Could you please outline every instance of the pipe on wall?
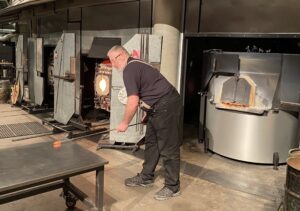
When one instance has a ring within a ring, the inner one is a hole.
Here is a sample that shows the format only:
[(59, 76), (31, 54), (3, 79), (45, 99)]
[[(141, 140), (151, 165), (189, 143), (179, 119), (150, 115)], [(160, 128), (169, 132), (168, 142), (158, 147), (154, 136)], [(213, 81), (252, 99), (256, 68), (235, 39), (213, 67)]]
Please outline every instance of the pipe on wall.
[(15, 36), (17, 35), (15, 34), (7, 34), (0, 36), (0, 41), (2, 42), (6, 41)]

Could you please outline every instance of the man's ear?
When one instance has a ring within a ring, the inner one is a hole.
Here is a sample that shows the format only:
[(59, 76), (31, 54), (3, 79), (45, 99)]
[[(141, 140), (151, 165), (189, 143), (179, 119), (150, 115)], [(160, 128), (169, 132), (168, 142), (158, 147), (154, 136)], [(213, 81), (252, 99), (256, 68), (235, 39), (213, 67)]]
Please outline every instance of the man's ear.
[(130, 56), (137, 59), (140, 59), (140, 51), (138, 50), (133, 50)]

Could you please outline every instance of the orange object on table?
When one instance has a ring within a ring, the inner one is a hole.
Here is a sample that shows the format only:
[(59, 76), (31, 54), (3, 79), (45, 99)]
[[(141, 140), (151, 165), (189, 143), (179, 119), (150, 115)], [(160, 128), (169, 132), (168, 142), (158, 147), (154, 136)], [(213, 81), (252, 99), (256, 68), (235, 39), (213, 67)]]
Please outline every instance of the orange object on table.
[(53, 142), (53, 147), (56, 148), (60, 148), (62, 143), (61, 142), (60, 140), (57, 140)]

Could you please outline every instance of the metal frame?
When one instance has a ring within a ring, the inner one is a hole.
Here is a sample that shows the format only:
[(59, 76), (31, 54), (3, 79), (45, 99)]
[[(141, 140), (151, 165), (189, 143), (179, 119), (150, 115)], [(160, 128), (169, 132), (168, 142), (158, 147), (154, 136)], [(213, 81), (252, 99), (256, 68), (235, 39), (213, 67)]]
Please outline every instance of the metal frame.
[[(58, 176), (52, 179), (54, 182), (42, 183), (35, 184), (16, 189), (14, 189), (4, 192), (0, 197), (0, 204), (8, 203), (13, 201), (32, 196), (51, 191), (62, 188), (63, 190), (63, 194), (66, 194), (68, 192), (72, 193), (75, 197), (75, 198), (80, 200), (87, 206), (94, 209), (99, 210), (103, 210), (103, 199), (104, 193), (103, 195), (104, 185), (104, 166), (90, 169), (83, 171), (81, 171), (74, 173), (68, 175)], [(70, 177), (93, 171), (96, 170), (96, 190), (95, 203), (93, 203), (91, 199), (89, 199), (87, 195), (78, 189), (75, 185), (71, 183), (69, 179)]]
[(232, 32), (231, 33), (225, 32), (214, 32), (208, 33), (210, 32), (203, 32), (195, 33), (187, 32), (189, 33), (185, 33), (185, 37), (189, 38), (190, 37), (226, 37), (245, 38), (298, 38), (300, 37), (300, 33), (242, 33), (236, 32), (238, 33)]
[[(65, 132), (68, 134), (67, 137), (69, 139), (77, 139), (92, 136), (97, 135), (108, 132), (107, 128), (101, 128), (93, 130), (89, 130), (89, 128), (87, 125), (83, 124), (81, 124), (73, 120), (68, 124), (66, 125), (62, 124), (51, 118), (44, 118), (42, 121), (43, 124), (46, 124), (52, 127), (56, 130), (60, 132)], [(76, 133), (73, 131), (78, 130), (79, 128), (80, 132), (76, 132)]]
[(97, 151), (101, 149), (128, 149), (132, 151), (132, 153), (134, 153), (138, 151), (140, 149), (141, 145), (144, 145), (145, 143), (145, 138), (142, 138), (141, 140), (134, 144), (131, 144), (129, 145), (125, 143), (120, 144), (122, 145), (117, 145), (113, 143), (106, 143), (106, 144), (101, 142), (101, 139), (98, 143), (96, 151), (97, 149)]
[[(53, 146), (53, 142), (44, 142), (31, 145), (17, 147), (13, 149), (6, 149), (1, 151), (6, 159), (3, 168), (7, 169), (6, 174), (1, 176), (0, 189), (0, 204), (2, 204), (54, 190), (62, 188), (62, 192), (61, 196), (66, 200), (66, 204), (68, 208), (74, 208), (77, 200), (81, 200), (86, 205), (94, 210), (103, 210), (104, 180), (104, 166), (109, 162), (104, 159), (96, 155), (92, 154), (87, 150), (83, 148), (79, 145), (72, 142), (63, 143), (59, 151), (48, 149)], [(86, 173), (96, 171), (96, 189), (95, 200), (94, 202), (84, 193), (69, 181), (71, 177)], [(39, 162), (45, 162), (50, 165), (47, 166), (47, 173), (43, 172), (40, 172)], [(17, 165), (12, 168), (9, 166), (17, 160), (21, 161)], [(22, 168), (23, 164), (29, 161), (29, 160), (33, 162), (25, 166), (26, 169)], [(61, 159), (65, 160), (65, 164), (58, 166), (61, 161)], [(85, 157), (84, 161), (80, 157)], [(20, 155), (24, 157), (19, 158)]]
[(33, 105), (27, 104), (29, 105), (22, 103), (21, 105), (22, 109), (26, 111), (30, 114), (35, 114), (42, 113), (53, 112), (53, 108), (52, 108), (45, 106)]

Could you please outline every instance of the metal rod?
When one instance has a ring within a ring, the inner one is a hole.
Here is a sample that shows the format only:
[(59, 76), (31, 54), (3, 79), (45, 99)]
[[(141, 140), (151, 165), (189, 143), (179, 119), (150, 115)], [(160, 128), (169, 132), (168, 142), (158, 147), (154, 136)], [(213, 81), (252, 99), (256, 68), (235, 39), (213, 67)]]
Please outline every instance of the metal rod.
[[(115, 127), (114, 129), (108, 130), (103, 131), (91, 134), (90, 134), (83, 136), (78, 137), (70, 139), (69, 140), (69, 141), (73, 141), (79, 139), (93, 136), (98, 135), (104, 134), (115, 130), (117, 129)], [(128, 125), (128, 127), (136, 126), (137, 125), (142, 123), (136, 123), (134, 124)]]
[(280, 102), (281, 104), (293, 106), (298, 107), (300, 107), (300, 103), (289, 102), (281, 101)]
[(103, 206), (104, 190), (104, 166), (102, 166), (101, 169), (97, 169), (96, 172), (96, 189), (95, 204), (99, 211), (101, 211), (103, 210)]
[(20, 199), (32, 196), (43, 193), (58, 189), (63, 187), (64, 182), (61, 180), (59, 181), (58, 181), (50, 183), (24, 189), (25, 190), (20, 190), (18, 191), (5, 194), (2, 194), (0, 197), (0, 204), (2, 204), (14, 201)]
[(71, 132), (67, 130), (54, 124), (55, 123), (52, 124), (51, 122), (44, 120), (44, 123), (48, 124), (48, 125), (61, 131), (68, 132), (66, 133)]
[(104, 148), (119, 149), (132, 149), (134, 150), (138, 148), (138, 145), (137, 144), (133, 145), (128, 145), (130, 146), (126, 145), (121, 145), (105, 144), (98, 144), (97, 150)]
[(18, 138), (12, 139), (13, 142), (18, 141), (26, 140), (27, 139), (40, 137), (44, 136), (51, 135), (54, 133), (52, 132), (47, 132), (49, 133), (45, 133), (32, 135), (25, 137)]

